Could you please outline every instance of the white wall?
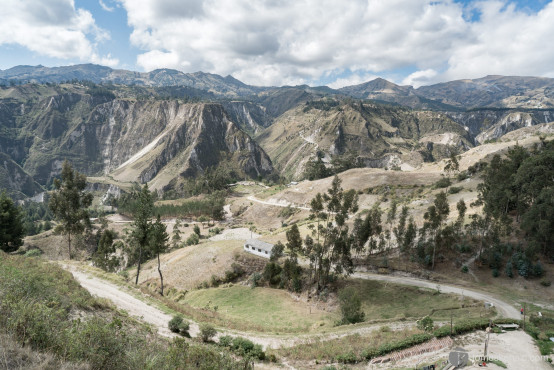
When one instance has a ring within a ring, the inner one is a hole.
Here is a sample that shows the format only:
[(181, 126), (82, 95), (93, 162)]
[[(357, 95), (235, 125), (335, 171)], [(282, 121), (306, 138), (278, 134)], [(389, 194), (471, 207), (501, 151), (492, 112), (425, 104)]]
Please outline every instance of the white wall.
[(268, 250), (267, 255), (263, 249), (260, 253), (257, 248), (254, 250), (248, 245), (245, 244), (244, 246), (244, 250), (252, 254), (266, 258), (270, 259), (271, 254)]

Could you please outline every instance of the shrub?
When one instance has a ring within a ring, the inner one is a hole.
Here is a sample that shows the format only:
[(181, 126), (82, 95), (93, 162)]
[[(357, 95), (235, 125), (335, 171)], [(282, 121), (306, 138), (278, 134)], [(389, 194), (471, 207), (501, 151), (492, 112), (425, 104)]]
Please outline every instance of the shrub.
[(422, 319), (417, 321), (417, 326), (418, 328), (427, 332), (429, 332), (434, 329), (433, 328), (434, 323), (432, 319), (428, 316), (427, 316)]
[(251, 288), (254, 288), (258, 286), (259, 284), (260, 279), (261, 281), (262, 276), (260, 273), (256, 272), (252, 274), (250, 278)]
[(250, 356), (258, 359), (259, 360), (264, 360), (266, 357), (266, 355), (261, 345), (257, 344), (256, 343), (250, 353)]
[(356, 290), (352, 287), (346, 287), (340, 291), (338, 296), (342, 315), (342, 323), (344, 324), (362, 322), (364, 319), (364, 314), (361, 308), (361, 301)]
[(225, 335), (227, 336), (223, 336), (219, 337), (219, 345), (225, 347), (231, 347), (233, 338), (231, 336)]
[(202, 235), (201, 234), (200, 228), (199, 226), (195, 224), (193, 227), (193, 233), (197, 235), (198, 236)]
[(347, 363), (352, 364), (357, 362), (357, 356), (355, 355), (353, 351), (347, 352), (349, 353), (338, 355), (336, 358), (337, 362), (342, 363)]
[(203, 342), (208, 342), (212, 340), (212, 338), (216, 336), (217, 332), (215, 328), (209, 324), (204, 323), (200, 325), (200, 335)]
[(468, 273), (469, 271), (469, 269), (467, 265), (464, 265), (461, 270), (463, 273)]
[(432, 334), (436, 337), (439, 338), (447, 336), (449, 336), (451, 333), (450, 325), (444, 325), (439, 328), (435, 330), (434, 330)]
[(496, 278), (497, 277), (499, 276), (499, 272), (497, 268), (494, 268), (492, 271), (492, 276)]
[(44, 253), (39, 249), (30, 249), (32, 250), (28, 250), (25, 254), (25, 257), (37, 257), (42, 255)]
[(463, 190), (463, 187), (453, 187), (455, 186), (448, 188), (448, 194), (456, 194)]
[(533, 275), (537, 277), (542, 277), (544, 270), (541, 263), (539, 262), (537, 262), (533, 267)]
[(439, 188), (445, 188), (451, 185), (451, 180), (447, 177), (443, 177), (434, 184), (434, 187), (438, 189)]
[(198, 234), (197, 233), (193, 233), (187, 238), (186, 242), (185, 242), (187, 246), (193, 245), (197, 245), (199, 243), (200, 239)]
[(254, 343), (248, 339), (241, 337), (234, 337), (232, 341), (232, 346), (231, 348), (235, 351), (243, 355), (245, 355), (252, 351), (254, 347)]
[(190, 324), (188, 321), (184, 320), (180, 323), (179, 328), (179, 333), (184, 336), (189, 336)]
[(509, 278), (513, 278), (513, 269), (511, 261), (508, 261), (505, 268), (505, 273)]
[(168, 326), (169, 330), (175, 333), (179, 333), (180, 329), (180, 325), (181, 325), (183, 321), (183, 317), (180, 315), (176, 315), (169, 321)]
[(547, 287), (551, 286), (551, 281), (549, 280), (545, 280), (547, 279), (543, 280), (540, 283), (542, 286)]

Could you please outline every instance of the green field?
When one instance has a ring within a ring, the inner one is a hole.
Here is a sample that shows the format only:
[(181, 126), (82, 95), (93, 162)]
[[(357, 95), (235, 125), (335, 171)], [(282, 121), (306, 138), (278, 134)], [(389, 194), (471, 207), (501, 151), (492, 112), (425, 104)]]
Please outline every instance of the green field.
[(222, 287), (198, 290), (190, 292), (186, 295), (185, 302), (190, 305), (197, 308), (204, 308), (213, 310), (217, 306), (217, 311), (221, 316), (233, 321), (246, 322), (264, 332), (271, 331), (281, 333), (304, 332), (311, 331), (315, 328), (329, 328), (339, 316), (314, 308), (310, 311), (310, 307), (306, 302), (296, 302), (287, 291), (276, 289), (258, 287), (253, 289), (246, 286), (235, 285), (230, 287)]
[(464, 308), (462, 308), (462, 298), (458, 295), (440, 293), (436, 290), (433, 290), (409, 286), (387, 283), (376, 281), (356, 279), (346, 283), (355, 287), (362, 301), (362, 308), (368, 321), (384, 319), (417, 319), (429, 315), (435, 320), (450, 319), (451, 313), (455, 319), (485, 316), (486, 312), (483, 309), (483, 305), (477, 301), (466, 297), (463, 302)]

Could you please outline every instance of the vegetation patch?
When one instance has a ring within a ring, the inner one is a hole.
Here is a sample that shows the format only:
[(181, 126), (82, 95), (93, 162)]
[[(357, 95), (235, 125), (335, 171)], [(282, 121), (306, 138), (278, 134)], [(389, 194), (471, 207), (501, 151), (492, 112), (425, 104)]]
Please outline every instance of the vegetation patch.
[(226, 319), (242, 323), (246, 323), (257, 330), (266, 332), (270, 331), (279, 332), (300, 332), (311, 331), (313, 327), (322, 325), (328, 327), (332, 325), (332, 320), (337, 318), (335, 314), (329, 314), (323, 310), (311, 309), (308, 305), (295, 301), (286, 291), (275, 289), (258, 287), (253, 289), (246, 286), (233, 285), (235, 286), (204, 289), (190, 292), (186, 295), (185, 302), (194, 307), (209, 310), (217, 310), (218, 315)]
[(88, 364), (91, 369), (170, 368), (237, 369), (250, 368), (250, 363), (233, 359), (230, 354), (211, 347), (198, 344), (192, 344), (179, 340), (170, 343), (157, 337), (148, 329), (137, 324), (132, 319), (111, 310), (97, 301), (74, 280), (71, 274), (54, 265), (19, 256), (10, 256), (0, 253), (0, 330), (20, 345), (42, 352), (48, 352), (62, 361)]

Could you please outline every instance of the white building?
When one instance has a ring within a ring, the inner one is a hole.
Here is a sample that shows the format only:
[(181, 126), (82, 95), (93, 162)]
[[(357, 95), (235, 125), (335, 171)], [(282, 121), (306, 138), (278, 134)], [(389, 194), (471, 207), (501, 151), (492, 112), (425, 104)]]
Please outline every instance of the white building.
[(245, 242), (244, 246), (244, 250), (255, 255), (270, 259), (271, 256), (271, 252), (274, 244), (267, 243), (256, 239), (250, 239)]

